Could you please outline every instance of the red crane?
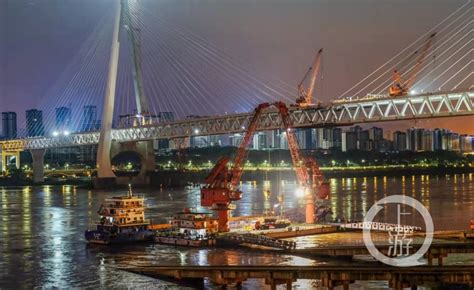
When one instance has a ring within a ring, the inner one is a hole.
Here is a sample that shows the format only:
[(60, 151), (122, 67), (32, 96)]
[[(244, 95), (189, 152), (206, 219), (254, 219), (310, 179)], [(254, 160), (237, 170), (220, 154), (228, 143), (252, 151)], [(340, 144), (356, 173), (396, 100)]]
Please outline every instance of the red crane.
[[(297, 105), (301, 107), (306, 107), (314, 105), (313, 100), (313, 94), (319, 72), (320, 71), (321, 59), (323, 49), (321, 48), (317, 53), (314, 59), (312, 66), (308, 70), (301, 81), (298, 85), (298, 94), (299, 96), (296, 101)], [(306, 90), (303, 84), (308, 77), (310, 75), (310, 79), (308, 88)]]
[[(228, 165), (230, 158), (226, 157), (221, 158), (216, 164), (205, 180), (207, 184), (201, 190), (201, 206), (210, 207), (218, 212), (218, 227), (220, 232), (226, 232), (229, 230), (228, 225), (229, 211), (234, 208), (231, 202), (241, 200), (242, 193), (237, 186), (242, 175), (247, 152), (247, 148), (256, 130), (261, 115), (264, 110), (272, 105), (268, 103), (263, 103), (256, 108), (240, 145), (233, 161), (232, 167), (229, 171)], [(323, 199), (328, 197), (329, 193), (329, 186), (324, 180), (323, 176), (315, 159), (302, 154), (293, 128), (292, 123), (287, 106), (282, 102), (278, 102), (273, 104), (277, 109), (282, 119), (286, 134), (293, 164), (300, 185), (304, 188), (306, 200), (306, 223), (314, 223), (315, 219), (315, 213), (314, 202), (315, 198)]]
[(315, 198), (324, 199), (328, 198), (329, 194), (329, 184), (323, 180), (324, 178), (316, 161), (313, 157), (303, 155), (300, 149), (287, 106), (282, 102), (278, 102), (274, 104), (279, 110), (285, 130), (292, 161), (300, 186), (302, 186), (305, 193), (306, 203), (306, 211), (305, 215), (306, 219), (306, 223), (315, 223), (315, 203), (314, 205)]
[(228, 226), (228, 222), (229, 212), (232, 208), (232, 201), (240, 200), (242, 193), (237, 187), (243, 172), (244, 166), (244, 162), (246, 158), (247, 148), (255, 132), (260, 116), (264, 109), (271, 105), (267, 103), (263, 103), (256, 108), (248, 126), (247, 130), (234, 158), (231, 171), (228, 168), (229, 157), (224, 157), (219, 160), (205, 180), (206, 186), (201, 189), (201, 205), (210, 207), (218, 212), (218, 228), (220, 232), (225, 232), (229, 231)]
[[(436, 34), (434, 33), (430, 35), (423, 48), (422, 52), (415, 65), (409, 77), (406, 81), (403, 81), (400, 73), (398, 70), (394, 70), (393, 75), (393, 85), (389, 89), (389, 96), (396, 97), (406, 95), (409, 91), (413, 84), (424, 60)], [(418, 54), (418, 50), (413, 53), (413, 55)]]

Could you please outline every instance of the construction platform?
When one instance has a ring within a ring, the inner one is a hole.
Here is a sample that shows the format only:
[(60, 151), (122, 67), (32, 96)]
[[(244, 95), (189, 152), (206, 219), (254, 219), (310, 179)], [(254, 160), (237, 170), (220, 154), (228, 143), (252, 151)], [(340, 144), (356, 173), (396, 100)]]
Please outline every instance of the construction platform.
[(220, 235), (217, 239), (217, 245), (221, 245), (238, 246), (244, 244), (262, 246), (286, 250), (294, 250), (296, 247), (296, 243), (292, 241), (281, 240), (261, 235), (249, 233), (229, 233)]
[(384, 266), (379, 264), (371, 265), (363, 265), (339, 266), (259, 266), (255, 265), (239, 266), (230, 266), (226, 265), (216, 266), (130, 266), (119, 269), (177, 283), (183, 285), (191, 285), (197, 288), (203, 287), (205, 278), (216, 285), (234, 285), (239, 286), (248, 279), (265, 279), (266, 284), (271, 286), (272, 290), (281, 284), (286, 285), (286, 289), (292, 289), (292, 283), (299, 279), (306, 279), (321, 280), (323, 286), (331, 290), (342, 284), (344, 290), (349, 289), (349, 285), (357, 281), (388, 281), (391, 288), (398, 290), (408, 287), (415, 289), (419, 286), (426, 286), (443, 287), (439, 289), (448, 289), (453, 286), (457, 289), (471, 289), (474, 285), (474, 266), (447, 266), (443, 267), (423, 266), (409, 268)]
[[(304, 257), (308, 257), (308, 258), (320, 256), (333, 257), (352, 257), (358, 255), (371, 255), (365, 245), (350, 245), (352, 246), (343, 245), (341, 246), (333, 246), (319, 247), (299, 249), (295, 249), (292, 253)], [(443, 266), (443, 259), (450, 254), (459, 253), (474, 253), (474, 242), (467, 242), (452, 242), (432, 243), (428, 251), (425, 255), (428, 261), (428, 265), (433, 265), (433, 260), (437, 260), (437, 266)], [(388, 255), (390, 245), (376, 245), (376, 248), (385, 255)], [(411, 251), (416, 252), (422, 245), (420, 244), (412, 244)], [(474, 266), (470, 266), (473, 272), (474, 270)]]
[(340, 231), (337, 226), (327, 225), (293, 225), (283, 229), (276, 229), (259, 231), (255, 230), (254, 232), (260, 233), (268, 237), (279, 239), (290, 238), (294, 238), (303, 236), (307, 236), (314, 235), (335, 233)]

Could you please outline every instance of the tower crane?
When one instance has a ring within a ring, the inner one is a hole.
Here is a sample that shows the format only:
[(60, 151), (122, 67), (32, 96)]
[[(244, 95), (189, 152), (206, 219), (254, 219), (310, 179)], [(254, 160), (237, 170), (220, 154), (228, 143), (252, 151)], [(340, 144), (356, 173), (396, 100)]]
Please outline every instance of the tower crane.
[[(241, 178), (247, 153), (247, 148), (256, 130), (261, 115), (264, 110), (272, 105), (268, 103), (262, 103), (255, 109), (243, 139), (236, 153), (231, 169), (228, 168), (229, 158), (225, 156), (218, 161), (205, 180), (206, 184), (201, 190), (201, 206), (210, 207), (218, 213), (218, 227), (220, 232), (228, 232), (228, 227), (229, 211), (235, 207), (231, 202), (241, 200), (242, 193), (237, 186)], [(301, 154), (298, 143), (292, 124), (287, 106), (282, 102), (278, 102), (273, 104), (278, 110), (281, 116), (287, 137), (293, 163), (299, 183), (304, 187), (306, 195), (306, 222), (310, 223), (314, 223), (314, 199), (316, 196), (320, 198), (326, 198), (329, 192), (327, 183), (325, 183), (316, 160), (310, 157), (306, 157)]]
[[(296, 101), (296, 104), (301, 107), (305, 107), (313, 105), (313, 95), (317, 77), (319, 73), (321, 61), (321, 57), (323, 49), (321, 48), (317, 53), (313, 62), (312, 67), (311, 65), (301, 81), (298, 85), (298, 94), (299, 96)], [(310, 75), (310, 79), (308, 88), (306, 89), (303, 84)]]
[[(396, 97), (406, 95), (409, 91), (414, 82), (424, 60), (436, 34), (437, 33), (432, 33), (429, 37), (422, 49), (422, 52), (415, 65), (411, 74), (405, 82), (403, 80), (399, 71), (396, 68), (393, 73), (393, 85), (389, 89), (389, 96)], [(413, 53), (418, 55), (418, 50)]]

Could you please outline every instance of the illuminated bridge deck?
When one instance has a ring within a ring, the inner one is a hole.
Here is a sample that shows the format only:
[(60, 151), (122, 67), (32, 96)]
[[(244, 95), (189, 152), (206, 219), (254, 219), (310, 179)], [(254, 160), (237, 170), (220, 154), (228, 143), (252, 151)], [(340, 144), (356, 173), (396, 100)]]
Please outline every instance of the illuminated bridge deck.
[[(474, 115), (474, 90), (461, 91), (439, 92), (392, 98), (361, 99), (344, 102), (340, 102), (321, 107), (290, 108), (290, 117), (295, 128), (335, 126), (345, 126), (359, 123), (382, 122), (390, 121), (448, 117), (465, 116)], [(239, 133), (244, 132), (253, 113), (242, 113), (190, 119), (126, 128), (112, 129), (112, 139), (117, 142), (125, 142), (142, 141), (158, 139), (166, 139), (185, 138), (189, 137)], [(43, 137), (1, 141), (0, 145), (2, 150), (9, 151), (31, 149), (39, 149), (98, 144), (100, 132), (88, 132), (55, 137)], [(279, 113), (275, 110), (269, 110), (262, 114), (257, 130), (260, 131), (278, 129), (283, 127)]]

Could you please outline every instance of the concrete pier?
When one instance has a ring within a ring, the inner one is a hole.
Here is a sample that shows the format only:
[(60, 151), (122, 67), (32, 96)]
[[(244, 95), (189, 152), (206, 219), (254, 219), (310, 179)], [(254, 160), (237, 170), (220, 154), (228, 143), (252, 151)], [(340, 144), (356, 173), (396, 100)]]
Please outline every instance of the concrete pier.
[(33, 163), (32, 164), (33, 178), (33, 182), (35, 183), (39, 183), (44, 182), (44, 157), (46, 150), (47, 149), (30, 149), (30, 151), (32, 158)]

